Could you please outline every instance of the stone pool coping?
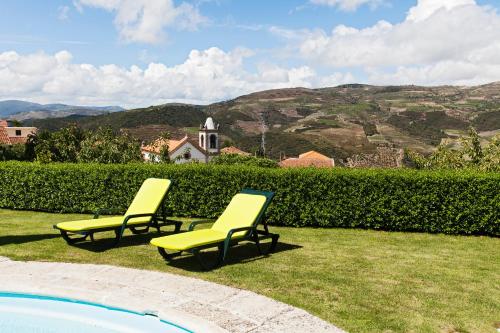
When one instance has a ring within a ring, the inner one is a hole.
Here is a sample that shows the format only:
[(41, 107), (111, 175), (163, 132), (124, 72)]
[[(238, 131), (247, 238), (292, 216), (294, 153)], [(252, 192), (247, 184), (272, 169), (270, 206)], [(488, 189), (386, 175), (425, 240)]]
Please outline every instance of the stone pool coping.
[(15, 261), (0, 256), (0, 291), (29, 293), (56, 296), (94, 302), (141, 312), (146, 311), (154, 311), (162, 318), (195, 332), (217, 333), (228, 332), (255, 333), (274, 332), (301, 333), (305, 332), (344, 333), (344, 331), (302, 310), (255, 293), (202, 280), (173, 274), (104, 265), (80, 264), (49, 262), (25, 262)]

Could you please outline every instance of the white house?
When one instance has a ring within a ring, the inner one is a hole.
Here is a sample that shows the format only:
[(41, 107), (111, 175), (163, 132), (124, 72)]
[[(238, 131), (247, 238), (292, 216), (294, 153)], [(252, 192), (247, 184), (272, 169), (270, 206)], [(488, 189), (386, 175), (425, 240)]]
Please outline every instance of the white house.
[(166, 144), (168, 144), (170, 160), (178, 164), (192, 162), (207, 163), (211, 157), (220, 154), (219, 133), (218, 134), (219, 125), (216, 126), (212, 118), (208, 117), (204, 125), (200, 126), (199, 135), (199, 142), (197, 143), (190, 139), (187, 135), (183, 138), (179, 140), (169, 140), (159, 139), (149, 145), (141, 146), (141, 153), (145, 162), (159, 162), (161, 149)]

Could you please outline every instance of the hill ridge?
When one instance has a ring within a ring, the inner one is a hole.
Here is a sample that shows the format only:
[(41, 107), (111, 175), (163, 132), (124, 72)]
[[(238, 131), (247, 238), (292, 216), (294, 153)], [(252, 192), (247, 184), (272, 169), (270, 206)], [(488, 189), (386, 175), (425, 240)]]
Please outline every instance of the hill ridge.
[(196, 139), (199, 126), (209, 114), (221, 125), (222, 140), (228, 145), (235, 145), (248, 152), (255, 152), (259, 148), (263, 118), (268, 129), (266, 134), (267, 152), (272, 157), (295, 156), (305, 151), (316, 150), (326, 155), (341, 158), (360, 153), (372, 153), (380, 146), (385, 146), (414, 149), (421, 152), (429, 152), (442, 142), (451, 144), (460, 135), (465, 135), (469, 126), (475, 126), (486, 141), (500, 131), (500, 82), (470, 87), (447, 86), (427, 87), (413, 85), (399, 86), (378, 86), (354, 84), (312, 89), (301, 87), (269, 90), (256, 92), (208, 105), (197, 105), (176, 103), (147, 107), (109, 114), (75, 119), (59, 118), (49, 120), (32, 120), (26, 122), (42, 128), (56, 129), (75, 121), (85, 128), (95, 128), (106, 124), (117, 130), (125, 130), (142, 140), (151, 140), (163, 131), (168, 130), (176, 137), (187, 133)]

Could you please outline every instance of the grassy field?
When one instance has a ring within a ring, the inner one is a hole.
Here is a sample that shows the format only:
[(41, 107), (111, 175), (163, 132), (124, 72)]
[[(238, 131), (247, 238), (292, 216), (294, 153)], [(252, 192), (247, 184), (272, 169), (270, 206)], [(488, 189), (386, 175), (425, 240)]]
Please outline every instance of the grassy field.
[(168, 272), (195, 277), (253, 291), (302, 308), (350, 332), (496, 332), (495, 327), (500, 321), (500, 238), (464, 237), (410, 233), (391, 233), (375, 231), (335, 229), (301, 229), (274, 227), (273, 231), (282, 234), (277, 253), (265, 258), (258, 256), (254, 247), (243, 245), (231, 251), (228, 265), (210, 272), (201, 272), (192, 257), (179, 258), (173, 265), (167, 265), (148, 242), (150, 235), (133, 236), (128, 233), (120, 247), (101, 252), (94, 249), (106, 240), (77, 247), (68, 246), (51, 226), (56, 222), (82, 218), (87, 216), (0, 210), (0, 255), (19, 260), (57, 261), (107, 264)]

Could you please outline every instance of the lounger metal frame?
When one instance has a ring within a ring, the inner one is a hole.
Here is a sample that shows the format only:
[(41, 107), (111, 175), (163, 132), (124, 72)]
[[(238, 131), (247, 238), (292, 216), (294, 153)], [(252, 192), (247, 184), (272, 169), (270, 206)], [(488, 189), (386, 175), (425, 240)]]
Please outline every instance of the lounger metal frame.
[[(266, 197), (266, 201), (254, 222), (252, 226), (246, 227), (236, 228), (229, 230), (225, 240), (221, 242), (216, 242), (192, 248), (187, 250), (169, 254), (164, 248), (158, 247), (158, 251), (165, 260), (169, 262), (174, 258), (181, 255), (183, 251), (193, 254), (203, 269), (210, 270), (222, 265), (226, 259), (229, 248), (238, 244), (243, 241), (254, 242), (258, 250), (259, 254), (264, 255), (271, 253), (275, 250), (279, 238), (279, 234), (270, 233), (268, 227), (265, 217), (265, 213), (275, 194), (269, 191), (261, 191), (250, 189), (244, 189), (239, 193), (247, 194), (262, 195)], [(217, 259), (211, 264), (206, 262), (202, 257), (199, 251), (205, 249), (218, 247)], [(193, 231), (198, 224), (212, 223), (216, 221), (212, 220), (200, 220), (192, 222), (189, 226), (188, 231)], [(271, 245), (267, 251), (262, 249), (260, 241), (271, 238)], [(247, 231), (244, 235), (233, 238), (233, 234), (243, 231)], [(259, 224), (262, 224), (263, 229), (258, 229)]]

